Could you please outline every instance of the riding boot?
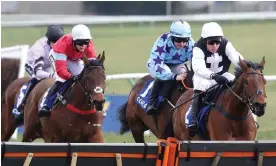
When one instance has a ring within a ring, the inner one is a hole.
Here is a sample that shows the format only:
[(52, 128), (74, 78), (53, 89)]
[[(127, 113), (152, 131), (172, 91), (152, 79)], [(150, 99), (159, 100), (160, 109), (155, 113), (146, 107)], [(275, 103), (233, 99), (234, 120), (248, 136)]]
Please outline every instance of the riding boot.
[(160, 91), (159, 96), (163, 96), (165, 98), (170, 99), (170, 97), (171, 97), (176, 84), (176, 81), (172, 80), (167, 80), (169, 81), (164, 81), (164, 85), (163, 86), (161, 90), (160, 88)]
[[(188, 126), (187, 124), (187, 129), (188, 129), (190, 133), (190, 137), (191, 136), (193, 137), (196, 133), (198, 129), (198, 123), (197, 119), (200, 109), (201, 102), (202, 98), (200, 94), (200, 96), (198, 95), (202, 92), (198, 90), (194, 90), (194, 95), (192, 96), (196, 98), (193, 98), (191, 112), (192, 110), (191, 114), (192, 116), (191, 121)], [(198, 97), (195, 97), (196, 96)]]
[(161, 89), (164, 83), (164, 82), (156, 78), (154, 81), (150, 97), (149, 96), (149, 101), (146, 112), (147, 112), (148, 115), (153, 115), (157, 109), (155, 106), (155, 102), (159, 94), (159, 92)]
[(18, 126), (22, 124), (23, 124), (24, 113), (23, 110), (27, 99), (29, 95), (32, 90), (37, 84), (40, 81), (35, 78), (33, 78), (26, 84), (28, 84), (26, 90), (24, 91), (26, 91), (24, 96), (17, 108), (15, 107), (13, 111), (15, 116), (15, 122), (16, 126)]
[(55, 83), (50, 89), (46, 97), (45, 96), (45, 100), (42, 107), (39, 111), (38, 115), (40, 118), (45, 116), (49, 117), (51, 113), (50, 109), (51, 107), (52, 106), (48, 106), (48, 102), (49, 98), (55, 94), (61, 86), (64, 83), (57, 81)]
[(32, 78), (29, 82), (28, 87), (27, 85), (26, 93), (23, 99), (22, 100), (21, 104), (18, 106), (18, 109), (21, 113), (22, 111), (24, 106), (29, 95), (32, 90), (32, 89), (41, 81), (35, 78)]

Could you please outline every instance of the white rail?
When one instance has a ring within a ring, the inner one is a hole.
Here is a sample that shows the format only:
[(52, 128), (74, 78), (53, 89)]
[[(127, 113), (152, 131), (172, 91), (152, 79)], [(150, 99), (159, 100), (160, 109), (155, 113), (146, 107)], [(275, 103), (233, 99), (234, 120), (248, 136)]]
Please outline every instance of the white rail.
[(150, 23), (157, 22), (171, 21), (179, 19), (182, 19), (189, 22), (196, 21), (223, 21), (246, 20), (267, 20), (276, 19), (276, 12), (237, 12), (233, 13), (223, 13), (207, 14), (185, 15), (174, 15), (166, 16), (168, 15), (150, 16), (108, 16), (74, 15), (24, 15), (14, 14), (8, 15), (3, 13), (1, 17), (2, 25), (0, 26), (7, 27), (12, 27), (33, 26), (40, 26), (52, 24), (70, 25), (77, 24), (103, 24), (126, 23), (142, 23), (146, 22)]

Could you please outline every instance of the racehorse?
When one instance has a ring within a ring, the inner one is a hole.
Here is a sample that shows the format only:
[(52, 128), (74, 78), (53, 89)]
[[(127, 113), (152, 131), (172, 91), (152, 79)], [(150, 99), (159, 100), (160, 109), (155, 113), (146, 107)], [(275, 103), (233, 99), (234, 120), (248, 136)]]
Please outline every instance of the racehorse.
[[(121, 135), (130, 130), (131, 130), (134, 139), (136, 143), (145, 143), (144, 136), (144, 131), (150, 129), (153, 134), (158, 138), (167, 138), (170, 134), (171, 130), (165, 130), (168, 125), (169, 120), (173, 115), (169, 111), (173, 106), (181, 95), (186, 89), (179, 90), (179, 84), (175, 81), (171, 81), (167, 82), (168, 84), (165, 83), (159, 95), (163, 94), (165, 101), (160, 104), (158, 109), (159, 115), (155, 116), (151, 116), (147, 115), (140, 105), (137, 104), (136, 101), (138, 99), (140, 91), (151, 81), (153, 81), (153, 79), (150, 75), (146, 75), (137, 81), (133, 87), (128, 97), (128, 101), (119, 107), (117, 111), (118, 117), (121, 123), (121, 127), (120, 132)], [(193, 73), (186, 65), (187, 76), (183, 83), (187, 88), (192, 86), (192, 79)]]
[[(1, 58), (1, 127), (1, 133), (2, 135), (1, 140), (4, 141), (8, 141), (15, 129), (13, 131), (8, 124), (10, 123), (14, 120), (11, 114), (9, 114), (8, 109), (13, 107), (13, 103), (15, 98), (14, 93), (14, 89), (17, 89), (17, 83), (11, 83), (18, 78), (19, 69), (20, 61), (17, 59), (13, 59)], [(12, 88), (10, 88), (7, 92), (7, 88), (11, 86), (16, 86)], [(9, 137), (9, 134), (5, 131), (8, 131), (12, 132)], [(11, 100), (8, 99), (10, 98)]]
[[(53, 84), (53, 80), (45, 80), (40, 82), (33, 90), (28, 99), (33, 101), (28, 103), (25, 108), (25, 113), (24, 117), (25, 123), (25, 130), (23, 134), (23, 141), (26, 142), (33, 141), (35, 133), (40, 132), (45, 142), (95, 142), (99, 143), (103, 141), (102, 131), (101, 128), (103, 120), (103, 113), (102, 113), (104, 102), (104, 92), (106, 85), (106, 78), (104, 64), (105, 56), (103, 51), (103, 54), (98, 56), (96, 60), (88, 61), (86, 57), (84, 59), (85, 66), (80, 75), (80, 79), (73, 82), (73, 84), (66, 81), (61, 89), (67, 89), (58, 93), (52, 109), (50, 117), (43, 117), (39, 120), (42, 128), (38, 132), (37, 123), (37, 115), (39, 103), (41, 103), (42, 97), (46, 90)], [(64, 88), (69, 85), (69, 88)]]
[[(235, 79), (232, 85), (225, 84), (222, 88), (223, 89), (217, 88), (213, 91), (207, 90), (206, 92), (202, 92), (203, 97), (201, 109), (203, 108), (198, 115), (199, 125), (198, 133), (194, 137), (190, 137), (189, 133), (186, 129), (186, 120), (189, 119), (189, 113), (191, 103), (191, 99), (193, 95), (193, 90), (186, 91), (179, 99), (173, 117), (173, 129), (175, 137), (179, 140), (251, 140), (255, 140), (257, 131), (253, 114), (257, 115), (259, 117), (265, 115), (266, 104), (265, 79), (262, 72), (264, 68), (265, 62), (264, 56), (262, 60), (259, 64), (239, 59), (240, 68), (235, 68)], [(216, 96), (214, 97), (208, 98), (211, 96)], [(211, 89), (215, 89), (212, 86)]]
[(9, 85), (10, 83), (11, 85), (12, 81), (16, 80), (18, 76), (19, 70), (20, 61), (17, 59), (13, 59), (1, 58), (1, 102), (2, 106), (3, 106), (5, 99), (4, 94), (5, 96), (5, 92)]
[(5, 98), (3, 104), (2, 102), (1, 111), (1, 141), (8, 141), (14, 132), (17, 126), (16, 125), (15, 118), (13, 114), (12, 115), (12, 110), (16, 100), (17, 95), (23, 85), (29, 81), (29, 79), (28, 77), (24, 77), (15, 80), (10, 83), (6, 89), (4, 97)]

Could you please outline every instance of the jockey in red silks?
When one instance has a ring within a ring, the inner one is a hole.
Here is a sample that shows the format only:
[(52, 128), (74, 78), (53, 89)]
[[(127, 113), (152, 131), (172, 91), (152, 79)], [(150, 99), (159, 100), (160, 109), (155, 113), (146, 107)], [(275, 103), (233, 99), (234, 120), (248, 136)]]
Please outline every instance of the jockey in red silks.
[(79, 75), (84, 68), (84, 64), (82, 59), (85, 53), (88, 59), (88, 60), (92, 60), (96, 59), (96, 53), (95, 48), (93, 42), (89, 39), (92, 39), (89, 28), (83, 24), (79, 24), (74, 26), (71, 34), (65, 35), (61, 38), (54, 44), (52, 49), (50, 52), (50, 61), (55, 72), (56, 81), (52, 87), (45, 94), (40, 106), (40, 109), (38, 115), (40, 117), (50, 116), (51, 113), (50, 110), (53, 104), (47, 100), (57, 92), (64, 82), (70, 79), (75, 80), (79, 79)]
[(15, 119), (16, 126), (17, 126), (23, 123), (24, 116), (23, 111), (25, 104), (30, 93), (39, 82), (44, 79), (53, 77), (54, 73), (49, 60), (49, 53), (51, 49), (51, 48), (56, 41), (64, 35), (64, 31), (62, 26), (58, 25), (49, 25), (46, 32), (45, 36), (36, 41), (28, 51), (27, 56), (27, 61), (25, 65), (25, 70), (31, 77), (31, 78), (27, 83), (23, 85), (17, 98), (13, 108), (12, 113), (14, 115)]

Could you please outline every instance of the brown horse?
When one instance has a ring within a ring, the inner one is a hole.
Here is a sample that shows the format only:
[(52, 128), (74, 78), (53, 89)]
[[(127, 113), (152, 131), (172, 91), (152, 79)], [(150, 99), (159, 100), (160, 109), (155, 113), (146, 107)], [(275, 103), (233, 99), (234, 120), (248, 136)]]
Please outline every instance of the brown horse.
[[(170, 136), (170, 130), (165, 130), (171, 121), (169, 120), (172, 116), (171, 112), (168, 111), (173, 107), (171, 104), (175, 104), (178, 99), (185, 90), (179, 90), (179, 89), (175, 81), (168, 82), (168, 87), (166, 87), (166, 82), (162, 90), (168, 91), (165, 89), (170, 89), (171, 85), (169, 84), (173, 83), (173, 90), (171, 91), (171, 95), (170, 99), (164, 96), (166, 101), (162, 102), (159, 107), (160, 114), (157, 116), (151, 116), (147, 115), (145, 111), (135, 102), (141, 90), (150, 79), (154, 79), (149, 75), (147, 75), (138, 80), (132, 89), (128, 97), (128, 101), (124, 104), (117, 110), (118, 118), (121, 122), (121, 126), (120, 133), (121, 135), (130, 130), (131, 130), (134, 139), (136, 143), (145, 143), (144, 136), (144, 131), (150, 129), (153, 134), (158, 138), (165, 138)], [(193, 72), (189, 70), (187, 66), (186, 68), (188, 72), (184, 84), (188, 87), (192, 87), (192, 80)], [(164, 92), (165, 95), (168, 92)], [(171, 129), (172, 131), (172, 126)]]
[(29, 78), (25, 77), (24, 78), (20, 78), (15, 80), (10, 83), (6, 89), (4, 98), (4, 101), (6, 102), (2, 103), (1, 117), (1, 141), (8, 141), (14, 132), (17, 126), (16, 125), (15, 118), (13, 114), (12, 115), (12, 110), (16, 100), (17, 95), (21, 88), (25, 83), (29, 81)]
[[(174, 136), (179, 140), (199, 140), (203, 139), (212, 140), (255, 140), (257, 130), (252, 112), (259, 117), (264, 115), (266, 106), (265, 80), (262, 72), (265, 62), (264, 57), (259, 64), (246, 61), (240, 59), (240, 68), (235, 68), (235, 76), (236, 78), (232, 86), (225, 84), (223, 90), (218, 93), (218, 96), (215, 101), (210, 101), (215, 105), (211, 105), (209, 112), (203, 114), (206, 116), (202, 118), (205, 126), (205, 132), (200, 126), (199, 131), (195, 137), (191, 138), (188, 131), (186, 130), (185, 117), (188, 110), (191, 104), (191, 101), (187, 102), (193, 95), (193, 90), (186, 91), (179, 99), (177, 103), (178, 108), (175, 111), (173, 117)], [(206, 96), (207, 93), (203, 92), (202, 94)]]
[(1, 101), (2, 107), (5, 101), (5, 92), (8, 87), (13, 81), (17, 79), (19, 71), (20, 62), (21, 61), (17, 59), (13, 59), (1, 58)]
[[(80, 79), (76, 81), (70, 86), (62, 99), (53, 106), (50, 117), (43, 117), (38, 120), (37, 116), (39, 104), (40, 104), (44, 93), (53, 84), (53, 80), (50, 79), (42, 81), (34, 88), (27, 101), (24, 118), (25, 122), (25, 129), (23, 135), (23, 142), (29, 142), (40, 136), (44, 139), (45, 142), (95, 142), (99, 143), (103, 141), (102, 131), (101, 128), (103, 120), (103, 115), (102, 111), (104, 102), (104, 90), (106, 86), (105, 82), (106, 78), (104, 67), (105, 56), (103, 51), (103, 54), (98, 56), (96, 60), (88, 62), (86, 58), (84, 59), (85, 67), (80, 75)], [(37, 128), (39, 120), (41, 123), (41, 128)]]
[[(14, 120), (11, 114), (9, 114), (8, 109), (13, 107), (13, 103), (16, 95), (15, 89), (19, 89), (18, 88), (21, 84), (22, 80), (21, 78), (19, 82), (20, 85), (16, 85), (18, 84), (13, 80), (17, 80), (18, 74), (19, 72), (20, 60), (16, 59), (13, 59), (1, 58), (1, 126), (2, 124), (1, 131), (2, 136), (1, 139), (2, 141), (6, 141), (10, 139), (10, 138), (15, 129), (13, 131), (10, 127), (9, 123), (10, 123)], [(11, 134), (5, 134), (9, 131), (12, 132)], [(9, 88), (10, 87), (11, 87), (13, 88)]]

